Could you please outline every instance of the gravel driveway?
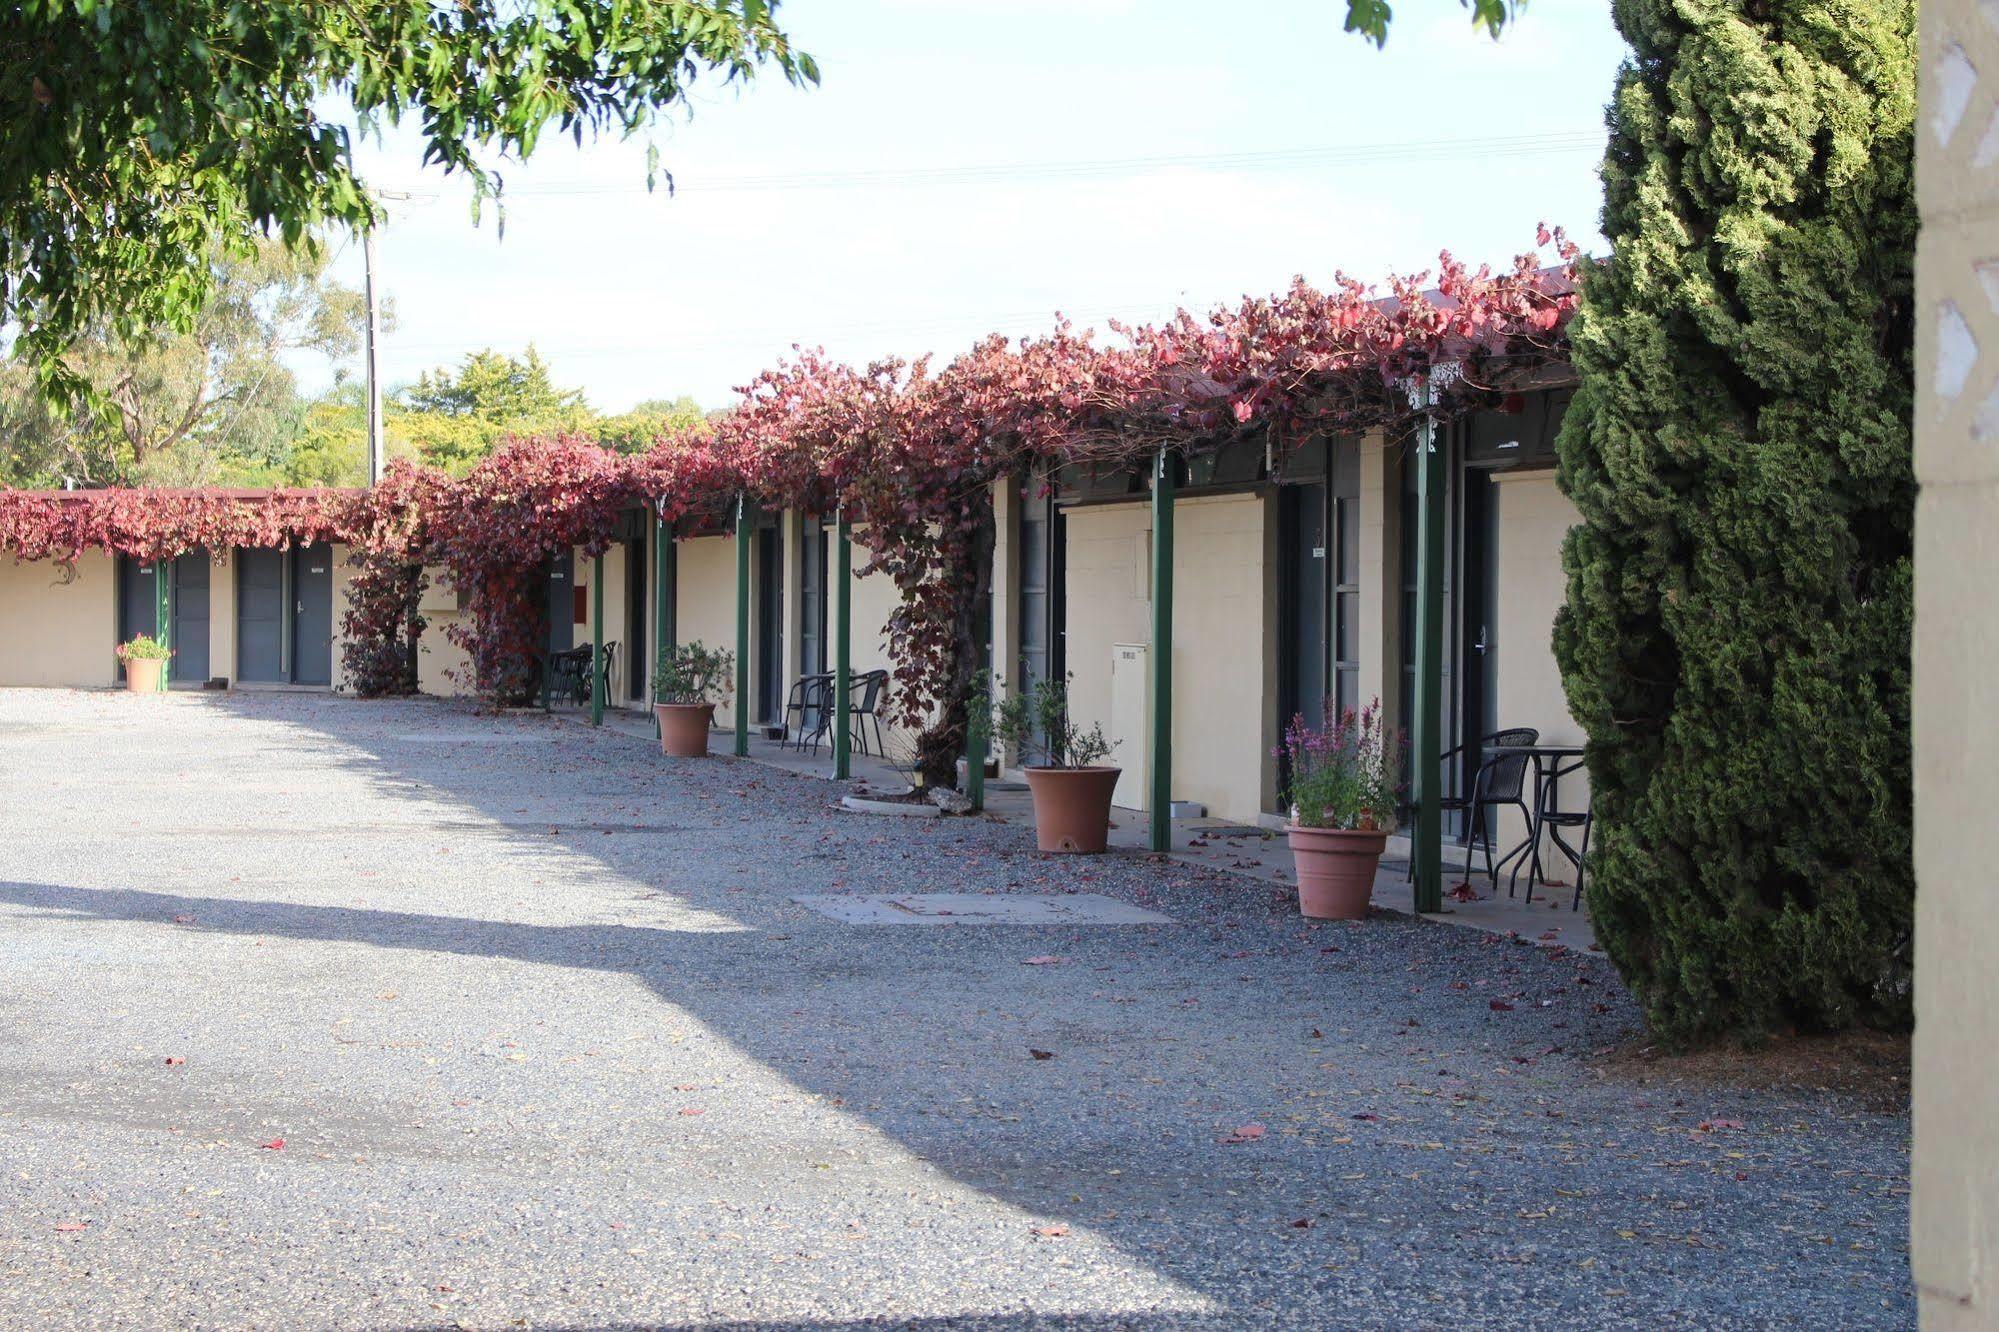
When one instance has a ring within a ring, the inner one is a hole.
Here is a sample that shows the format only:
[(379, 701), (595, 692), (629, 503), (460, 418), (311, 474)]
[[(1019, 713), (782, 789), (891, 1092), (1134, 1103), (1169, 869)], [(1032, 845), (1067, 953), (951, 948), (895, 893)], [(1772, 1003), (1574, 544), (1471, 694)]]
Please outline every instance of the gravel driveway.
[[(671, 762), (636, 740), (537, 715), (481, 717), (458, 705), (281, 694), (167, 697), (0, 690), (0, 1327), (1037, 1328), (1910, 1327), (1914, 1314), (1906, 1247), (1908, 1121), (1832, 1097), (1648, 1085), (1599, 1054), (1635, 1031), (1634, 1010), (1601, 960), (1407, 919), (1308, 926), (1262, 883), (1141, 858), (1044, 859), (1019, 828), (832, 814), (830, 785), (731, 760)], [(794, 893), (887, 892), (1101, 893), (1166, 913), (1171, 926), (887, 926), (845, 925), (790, 902)]]

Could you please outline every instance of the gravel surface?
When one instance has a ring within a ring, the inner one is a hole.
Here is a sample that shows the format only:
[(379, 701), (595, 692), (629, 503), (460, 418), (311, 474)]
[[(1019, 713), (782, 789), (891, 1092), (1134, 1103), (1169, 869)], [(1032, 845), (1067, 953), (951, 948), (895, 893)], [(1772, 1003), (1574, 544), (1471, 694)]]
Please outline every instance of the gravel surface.
[[(1131, 855), (1082, 860), (1037, 856), (1026, 831), (973, 820), (880, 819), (831, 812), (833, 785), (731, 760), (669, 761), (640, 741), (533, 714), (486, 718), (438, 701), (375, 704), (304, 694), (168, 697), (0, 690), (0, 1327), (1032, 1328), (1909, 1327), (1915, 1317), (1905, 1241), (1908, 1121), (1833, 1096), (1644, 1085), (1599, 1054), (1636, 1031), (1635, 1011), (1602, 960), (1403, 918), (1311, 926), (1262, 883)], [(888, 926), (843, 925), (788, 901), (793, 893), (1096, 892), (1165, 912), (1172, 926)]]

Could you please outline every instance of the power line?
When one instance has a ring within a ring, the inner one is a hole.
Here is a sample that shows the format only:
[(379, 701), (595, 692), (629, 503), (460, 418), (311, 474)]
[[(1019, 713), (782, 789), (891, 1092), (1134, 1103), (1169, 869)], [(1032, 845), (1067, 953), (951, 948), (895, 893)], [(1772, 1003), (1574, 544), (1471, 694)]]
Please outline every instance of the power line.
[[(686, 172), (675, 179), (676, 193), (695, 193), (892, 188), (900, 189), (1116, 179), (1185, 171), (1274, 172), (1309, 170), (1331, 167), (1557, 155), (1601, 150), (1606, 137), (1601, 129), (1478, 138), (1439, 139), (1197, 154), (839, 170), (708, 177)], [(638, 181), (551, 181), (507, 186), (504, 197), (576, 197), (644, 193), (646, 186)]]

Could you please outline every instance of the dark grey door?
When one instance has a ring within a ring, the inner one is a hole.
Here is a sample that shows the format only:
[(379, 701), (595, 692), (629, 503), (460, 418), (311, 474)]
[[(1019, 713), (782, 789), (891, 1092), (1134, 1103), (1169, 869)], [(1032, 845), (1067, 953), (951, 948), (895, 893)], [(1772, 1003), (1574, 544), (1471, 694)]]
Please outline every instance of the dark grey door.
[(1052, 495), (1042, 493), (1043, 479), (1031, 475), (1023, 489), (1020, 529), (1019, 663), (1012, 663), (1015, 685), (1025, 694), (1039, 681), (1065, 677), (1066, 571), (1064, 517)]
[(325, 687), (331, 684), (332, 644), (332, 555), (330, 547), (322, 542), (293, 551), (293, 683)]
[(288, 664), (285, 656), (287, 553), (268, 549), (243, 549), (237, 555), (238, 677), (245, 682), (288, 682)]
[(821, 519), (808, 517), (803, 522), (800, 601), (801, 613), (801, 667), (804, 673), (820, 673), (828, 669), (826, 645), (827, 607), (827, 530)]
[(626, 630), (623, 648), (627, 694), (630, 700), (641, 701), (646, 697), (649, 681), (649, 644), (646, 632), (648, 575), (646, 556), (648, 543), (642, 538), (625, 542), (627, 606)]
[(118, 558), (119, 578), (117, 639), (122, 643), (140, 634), (151, 636), (156, 633), (157, 613), (155, 574), (153, 564), (122, 556)]
[(756, 557), (757, 703), (760, 719), (767, 722), (781, 720), (784, 706), (783, 618), (782, 534), (776, 526), (757, 528), (754, 552)]
[(171, 645), (175, 654), (169, 665), (169, 678), (175, 682), (202, 683), (210, 679), (210, 584), (212, 563), (206, 551), (177, 556), (171, 568)]
[(574, 647), (574, 603), (572, 569), (572, 559), (566, 557), (552, 562), (548, 582), (549, 628), (548, 648), (551, 653), (565, 652)]
[(1328, 490), (1323, 481), (1283, 486), (1279, 503), (1284, 555), (1280, 585), (1280, 622), (1283, 653), (1280, 662), (1280, 719), (1287, 728), (1294, 717), (1302, 716), (1309, 726), (1323, 725), (1328, 692), (1327, 578), (1330, 553), (1327, 533)]

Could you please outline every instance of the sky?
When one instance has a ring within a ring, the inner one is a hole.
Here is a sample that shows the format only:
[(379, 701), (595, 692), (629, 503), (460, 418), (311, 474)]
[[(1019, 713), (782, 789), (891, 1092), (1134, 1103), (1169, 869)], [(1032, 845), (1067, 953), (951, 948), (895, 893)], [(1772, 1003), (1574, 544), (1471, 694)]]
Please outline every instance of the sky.
[[(378, 239), (380, 274), (395, 317), (381, 356), (390, 387), (486, 346), (516, 354), (532, 342), (564, 383), (606, 412), (689, 393), (706, 408), (727, 405), (740, 385), (802, 343), (859, 363), (885, 355), (948, 357), (993, 330), (1022, 337), (1048, 329), (1059, 310), (1084, 326), (1153, 320), (1344, 272), (1369, 281), (1433, 266), (1441, 249), (1473, 262), (1507, 263), (1546, 220), (1596, 249), (1604, 105), (1624, 50), (1601, 0), (1536, 0), (1498, 43), (1473, 29), (1454, 0), (1402, 0), (1385, 51), (1343, 33), (1340, 0), (784, 0), (779, 19), (823, 70), (820, 86), (697, 84), (690, 111), (632, 141), (547, 141), (530, 161), (505, 165), (504, 236), (490, 204), (475, 225), (467, 185), (421, 169), (418, 139), (395, 130), (360, 147), (357, 164), (371, 188), (402, 193)], [(361, 284), (361, 244), (336, 238), (335, 276)], [(644, 188), (648, 142), (675, 180), (673, 194)], [(324, 366), (301, 366), (309, 387), (329, 382)]]

